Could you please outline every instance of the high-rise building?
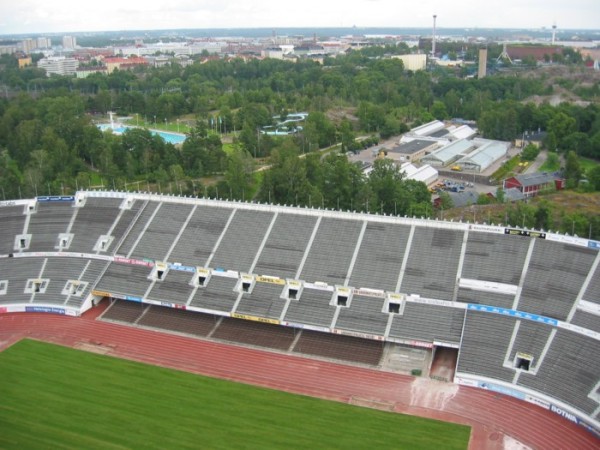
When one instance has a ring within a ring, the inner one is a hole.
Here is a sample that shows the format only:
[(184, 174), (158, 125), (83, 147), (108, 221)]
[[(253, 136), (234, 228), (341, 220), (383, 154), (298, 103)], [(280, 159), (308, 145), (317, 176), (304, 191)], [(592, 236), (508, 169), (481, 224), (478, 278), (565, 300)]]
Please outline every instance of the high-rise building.
[(39, 49), (46, 48), (50, 48), (51, 46), (51, 41), (49, 38), (43, 37), (38, 37), (37, 40), (37, 48), (41, 48)]
[(63, 36), (62, 43), (63, 48), (68, 49), (74, 49), (76, 46), (76, 37), (72, 36)]
[(478, 72), (478, 78), (480, 79), (485, 77), (486, 75), (487, 63), (487, 55), (488, 51), (487, 48), (481, 48), (479, 51)]
[(20, 44), (21, 50), (26, 54), (30, 54), (37, 46), (37, 45), (36, 41), (30, 38), (23, 40)]

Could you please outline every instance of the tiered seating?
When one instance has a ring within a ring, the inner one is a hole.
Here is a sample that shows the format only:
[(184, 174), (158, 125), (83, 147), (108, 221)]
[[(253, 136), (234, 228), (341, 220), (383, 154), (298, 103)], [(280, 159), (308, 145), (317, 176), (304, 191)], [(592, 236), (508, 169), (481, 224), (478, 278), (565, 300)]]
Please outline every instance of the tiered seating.
[(598, 403), (587, 396), (599, 381), (600, 367), (600, 342), (566, 330), (558, 329), (552, 344), (540, 368), (535, 376), (527, 373), (521, 374), (518, 384), (549, 395), (590, 415), (599, 407)]
[(26, 232), (32, 236), (28, 251), (34, 252), (53, 251), (57, 250), (60, 233), (65, 233), (68, 227), (75, 210), (72, 202), (39, 202), (37, 205), (37, 212), (31, 214), (28, 230)]
[(240, 343), (285, 351), (289, 349), (295, 337), (295, 329), (257, 322), (228, 318), (224, 318), (211, 337), (215, 338)]
[(190, 304), (192, 306), (213, 310), (227, 312), (231, 311), (238, 297), (239, 293), (234, 291), (238, 279), (213, 276), (206, 287), (198, 288)]
[(512, 308), (515, 296), (513, 295), (508, 295), (497, 293), (480, 291), (462, 288), (458, 288), (457, 302), (471, 303), (495, 306), (510, 309)]
[(150, 267), (112, 263), (111, 263), (102, 277), (97, 284), (95, 289), (113, 294), (120, 294), (141, 297), (143, 297), (151, 282), (148, 278), (151, 271)]
[(78, 280), (85, 265), (85, 260), (77, 258), (62, 258), (56, 257), (47, 259), (41, 278), (49, 279), (50, 280), (46, 289), (45, 293), (36, 293), (33, 299), (33, 303), (64, 304), (68, 297), (62, 294), (62, 292), (68, 280)]
[(189, 284), (194, 274), (189, 272), (170, 270), (162, 281), (158, 281), (156, 282), (148, 295), (148, 298), (161, 301), (166, 301), (179, 304), (186, 304), (194, 288), (193, 286)]
[(590, 330), (600, 333), (600, 317), (587, 312), (581, 310), (577, 310), (571, 321), (572, 324), (577, 325)]
[(534, 357), (532, 367), (537, 366), (544, 347), (547, 343), (551, 332), (551, 327), (526, 320), (522, 320), (520, 323), (518, 333), (516, 337), (509, 357), (509, 361), (514, 361), (514, 358), (517, 352), (528, 354)]
[(218, 320), (217, 316), (208, 315), (189, 311), (152, 305), (138, 322), (138, 325), (146, 326), (155, 328), (206, 337), (216, 325)]
[(102, 319), (130, 323), (135, 323), (149, 306), (141, 303), (125, 301), (114, 301), (102, 316)]
[(320, 326), (325, 327), (330, 327), (336, 308), (337, 307), (329, 305), (333, 294), (332, 292), (309, 289), (305, 289), (302, 294), (300, 300), (291, 300), (285, 316), (285, 320), (290, 322)]
[(283, 286), (257, 282), (251, 294), (243, 294), (242, 298), (236, 311), (237, 313), (250, 315), (274, 319), (279, 319), (286, 302), (280, 296), (283, 290)]
[(68, 306), (75, 307), (80, 305), (82, 301), (84, 301), (91, 291), (105, 268), (109, 263), (102, 260), (89, 260), (84, 266), (83, 272), (80, 276), (80, 280), (89, 283), (80, 297), (72, 296), (68, 298), (66, 305)]
[(304, 280), (320, 281), (335, 284), (344, 284), (352, 258), (363, 223), (358, 221), (327, 218), (323, 217), (303, 269), (300, 278)]
[(112, 226), (120, 211), (119, 206), (123, 200), (116, 198), (92, 198), (87, 199), (85, 205), (78, 209), (76, 218), (70, 231), (74, 236), (68, 251), (75, 252), (92, 253), (99, 237), (108, 233)]
[(465, 310), (407, 302), (404, 307), (404, 311), (402, 315), (395, 315), (392, 324), (389, 336), (395, 338), (407, 340), (418, 340), (426, 342), (432, 342), (435, 340), (459, 344), (464, 318)]
[(261, 254), (254, 272), (263, 275), (272, 275), (276, 274), (282, 278), (295, 278), (296, 274), (314, 228), (317, 218), (310, 216), (306, 216), (291, 214), (280, 214), (277, 218), (263, 250)]
[(192, 205), (172, 203), (163, 203), (137, 245), (133, 250), (131, 257), (148, 258), (161, 261), (164, 260), (192, 209)]
[(596, 269), (583, 297), (584, 300), (598, 304), (600, 304), (600, 263)]
[(301, 335), (294, 348), (294, 352), (358, 363), (366, 364), (374, 366), (379, 364), (383, 351), (383, 343), (379, 341), (373, 341), (349, 336), (335, 335), (307, 330), (303, 330)]
[(597, 252), (591, 249), (547, 241), (538, 241), (535, 246), (529, 266), (518, 307), (519, 310), (563, 320), (567, 317), (580, 290), (587, 276)]
[(411, 294), (419, 294), (424, 297), (448, 300), (452, 300), (457, 274), (458, 263), (460, 256), (463, 237), (463, 232), (451, 230), (418, 227), (413, 238), (408, 262), (400, 289), (400, 292)]
[(273, 217), (273, 213), (247, 210), (237, 210), (235, 215), (226, 232), (224, 238), (220, 243), (210, 264), (213, 268), (221, 268), (227, 270), (231, 269), (245, 272), (249, 271), (259, 249), (266, 232)]
[(6, 295), (0, 296), (0, 304), (10, 304), (27, 303), (31, 300), (32, 294), (25, 294), (24, 292), (28, 278), (38, 278), (40, 274), (44, 260), (44, 258), (39, 258), (28, 257), (24, 258), (0, 258), (0, 280), (8, 280), (8, 287)]
[(511, 338), (516, 319), (503, 316), (473, 311), (467, 311), (464, 332), (461, 347), (459, 354), (457, 372), (467, 373), (480, 376), (489, 377), (511, 383), (516, 371), (502, 366)]
[[(156, 201), (147, 201), (139, 216), (123, 240), (121, 244), (115, 253), (120, 255), (127, 256), (132, 249), (146, 225), (154, 213), (154, 212), (160, 203)], [(121, 223), (118, 223), (117, 228), (121, 229)]]
[(519, 284), (528, 248), (529, 241), (524, 237), (471, 232), (468, 237), (461, 277), (471, 279), (515, 285)]
[(348, 285), (355, 287), (363, 287), (395, 291), (405, 253), (410, 227), (406, 226), (377, 223), (368, 223), (363, 238), (356, 263)]
[(122, 214), (118, 219), (111, 233), (113, 237), (113, 241), (106, 250), (112, 253), (119, 245), (125, 234), (133, 222), (140, 212), (141, 209), (144, 209), (148, 202), (144, 202), (140, 200), (135, 200), (130, 209), (123, 210)]
[(335, 327), (336, 328), (355, 331), (374, 335), (383, 336), (385, 331), (388, 320), (388, 313), (382, 313), (385, 300), (382, 298), (377, 298), (357, 295), (353, 295), (351, 304), (349, 308), (341, 308)]
[(205, 266), (208, 259), (216, 243), (233, 211), (230, 209), (198, 205), (175, 247), (170, 257), (171, 260), (190, 266)]
[(9, 254), (14, 252), (14, 248), (15, 236), (23, 233), (23, 230), (26, 216), (24, 213), (23, 215), (24, 205), (18, 206), (9, 206), (0, 208), (0, 254)]

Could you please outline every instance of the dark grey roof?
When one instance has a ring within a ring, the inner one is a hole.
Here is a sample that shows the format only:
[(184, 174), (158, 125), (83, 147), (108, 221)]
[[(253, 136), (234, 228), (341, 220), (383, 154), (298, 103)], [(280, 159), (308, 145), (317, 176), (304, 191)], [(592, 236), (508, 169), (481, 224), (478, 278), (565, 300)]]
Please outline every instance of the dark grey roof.
[(504, 189), (505, 201), (511, 201), (509, 202), (522, 200), (526, 197), (524, 195), (519, 189), (515, 188)]
[(442, 137), (449, 134), (449, 132), (448, 130), (444, 128), (433, 133), (429, 134), (429, 137)]
[(436, 144), (435, 142), (427, 140), (415, 139), (415, 140), (402, 144), (391, 149), (390, 152), (404, 154), (413, 154), (418, 152), (432, 145)]
[(477, 192), (473, 191), (465, 191), (461, 192), (447, 192), (452, 200), (455, 207), (461, 207), (474, 204), (477, 204), (478, 196)]
[(542, 172), (537, 173), (516, 175), (515, 177), (519, 182), (523, 186), (532, 186), (541, 185), (553, 182), (556, 178), (554, 174), (550, 173)]

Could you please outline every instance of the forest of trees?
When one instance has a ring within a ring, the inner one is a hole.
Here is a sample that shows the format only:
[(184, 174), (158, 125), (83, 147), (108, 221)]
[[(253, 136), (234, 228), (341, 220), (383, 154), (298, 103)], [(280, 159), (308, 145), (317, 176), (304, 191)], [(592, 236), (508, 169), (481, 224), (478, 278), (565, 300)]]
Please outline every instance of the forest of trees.
[[(549, 93), (541, 78), (497, 75), (479, 80), (457, 78), (453, 72), (407, 72), (399, 59), (381, 58), (381, 50), (367, 49), (328, 59), (321, 65), (312, 61), (291, 62), (276, 60), (214, 60), (185, 67), (174, 65), (158, 68), (141, 67), (133, 71), (116, 71), (109, 75), (97, 74), (81, 79), (46, 75), (34, 66), (19, 70), (12, 56), (0, 56), (0, 130), (0, 195), (5, 199), (64, 193), (95, 186), (124, 189), (129, 185), (188, 195), (201, 195), (397, 214), (431, 215), (430, 195), (424, 185), (404, 180), (396, 168), (379, 160), (368, 178), (339, 151), (324, 158), (314, 151), (338, 143), (348, 151), (357, 135), (389, 137), (432, 119), (462, 118), (476, 121), (484, 137), (511, 140), (528, 130), (548, 130), (547, 149), (600, 159), (600, 108), (595, 104), (585, 107), (565, 103), (556, 107), (522, 102), (530, 96)], [(143, 129), (130, 129), (121, 136), (99, 131), (92, 118), (109, 111), (172, 122), (184, 116), (194, 124), (185, 143), (179, 149)], [(285, 138), (258, 134), (259, 127), (273, 124), (273, 116), (297, 111), (310, 112), (301, 133)], [(272, 164), (270, 170), (255, 172), (257, 158)], [(223, 145), (223, 136), (234, 137), (227, 152)], [(210, 128), (210, 119), (219, 116), (219, 129)]]

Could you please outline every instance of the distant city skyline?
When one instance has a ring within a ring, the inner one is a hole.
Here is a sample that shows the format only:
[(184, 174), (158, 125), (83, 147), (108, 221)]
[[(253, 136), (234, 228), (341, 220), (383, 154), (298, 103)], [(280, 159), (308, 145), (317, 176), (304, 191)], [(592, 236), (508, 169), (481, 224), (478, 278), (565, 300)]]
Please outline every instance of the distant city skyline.
[(161, 2), (153, 0), (110, 0), (87, 2), (76, 0), (21, 0), (17, 2), (3, 2), (0, 6), (0, 35), (18, 34), (67, 33), (92, 31), (227, 28), (328, 27), (431, 27), (433, 14), (437, 15), (437, 28), (500, 28), (551, 29), (555, 22), (558, 29), (600, 29), (600, 6), (597, 0), (573, 0), (569, 2), (554, 0), (506, 0), (492, 4), (475, 0), (457, 0), (450, 2), (435, 0), (421, 0), (413, 4), (389, 0), (348, 0), (342, 3), (312, 0), (295, 1), (269, 0), (242, 1), (172, 0)]

